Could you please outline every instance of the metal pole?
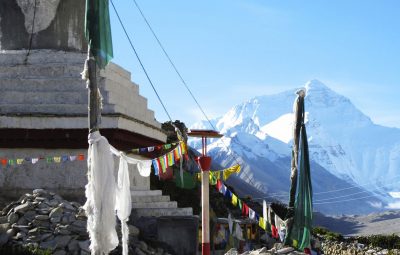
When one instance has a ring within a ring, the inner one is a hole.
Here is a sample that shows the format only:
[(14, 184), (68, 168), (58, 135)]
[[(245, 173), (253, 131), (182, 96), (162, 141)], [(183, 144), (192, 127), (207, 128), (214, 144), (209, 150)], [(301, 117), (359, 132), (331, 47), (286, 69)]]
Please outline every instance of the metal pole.
[[(202, 255), (210, 255), (210, 236), (209, 213), (209, 169), (202, 169), (202, 184), (201, 188), (202, 204)], [(206, 156), (206, 137), (202, 137), (203, 156)]]
[(100, 99), (97, 81), (97, 68), (95, 60), (91, 57), (87, 60), (88, 75), (89, 79), (87, 89), (88, 87), (88, 115), (89, 133), (91, 133), (99, 130), (100, 119), (101, 115), (100, 104)]

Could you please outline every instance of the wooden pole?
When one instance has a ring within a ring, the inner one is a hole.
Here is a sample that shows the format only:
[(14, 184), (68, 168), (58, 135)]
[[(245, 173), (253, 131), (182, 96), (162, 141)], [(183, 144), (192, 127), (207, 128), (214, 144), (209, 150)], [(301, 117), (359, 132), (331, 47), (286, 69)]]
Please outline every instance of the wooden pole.
[[(201, 198), (202, 206), (202, 255), (210, 255), (210, 235), (209, 212), (209, 169), (202, 169), (201, 179), (201, 194), (202, 200)], [(205, 157), (207, 152), (206, 151), (206, 141), (207, 137), (202, 137), (203, 157)]]
[(100, 103), (101, 105), (97, 81), (97, 68), (95, 60), (91, 57), (87, 60), (88, 76), (88, 87), (87, 85), (88, 91), (88, 118), (89, 134), (99, 130), (101, 114)]

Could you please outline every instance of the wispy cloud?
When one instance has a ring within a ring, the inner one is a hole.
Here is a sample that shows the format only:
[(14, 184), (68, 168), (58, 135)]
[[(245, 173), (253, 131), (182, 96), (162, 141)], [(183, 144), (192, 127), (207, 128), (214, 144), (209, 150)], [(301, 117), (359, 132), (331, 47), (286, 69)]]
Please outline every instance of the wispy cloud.
[(379, 209), (381, 209), (383, 206), (382, 202), (376, 202), (368, 201), (367, 203), (371, 205), (373, 207)]
[(384, 208), (389, 209), (400, 209), (400, 200), (392, 203), (390, 203)]

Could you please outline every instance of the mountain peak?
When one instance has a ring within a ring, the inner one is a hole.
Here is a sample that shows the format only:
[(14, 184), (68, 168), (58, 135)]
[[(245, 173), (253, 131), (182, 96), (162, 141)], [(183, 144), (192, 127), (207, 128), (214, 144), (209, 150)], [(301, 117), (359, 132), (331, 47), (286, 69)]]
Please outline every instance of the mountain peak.
[(305, 87), (307, 91), (312, 90), (330, 90), (330, 88), (320, 81), (316, 79), (313, 79), (309, 81), (305, 84)]

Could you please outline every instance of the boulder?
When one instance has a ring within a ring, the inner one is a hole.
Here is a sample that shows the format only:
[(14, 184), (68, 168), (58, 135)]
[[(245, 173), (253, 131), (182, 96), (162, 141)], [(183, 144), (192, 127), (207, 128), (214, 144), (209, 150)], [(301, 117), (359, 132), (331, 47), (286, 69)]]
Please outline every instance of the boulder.
[(32, 204), (31, 202), (27, 202), (18, 206), (14, 207), (14, 212), (16, 213), (20, 213), (22, 214), (32, 208)]

